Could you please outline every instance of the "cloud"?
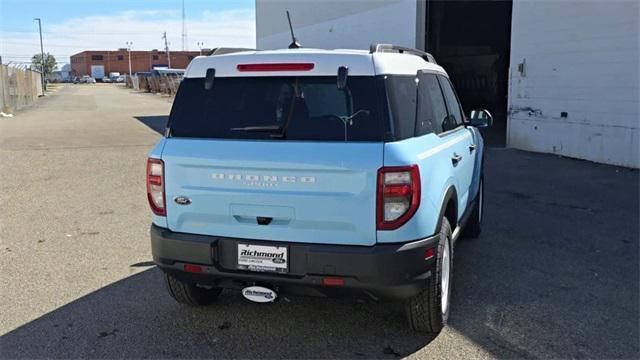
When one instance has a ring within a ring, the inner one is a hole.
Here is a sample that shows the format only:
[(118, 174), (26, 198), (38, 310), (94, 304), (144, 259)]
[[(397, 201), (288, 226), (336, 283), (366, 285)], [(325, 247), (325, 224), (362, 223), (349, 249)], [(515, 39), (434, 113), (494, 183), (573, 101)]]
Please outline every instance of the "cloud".
[[(43, 35), (45, 51), (55, 55), (59, 63), (69, 63), (69, 55), (86, 50), (102, 50), (126, 47), (125, 42), (129, 41), (133, 42), (132, 50), (147, 50), (164, 48), (162, 33), (166, 31), (171, 50), (182, 50), (182, 31), (181, 10), (130, 10), (111, 16), (98, 15), (70, 19), (60, 23), (48, 25)], [(255, 47), (255, 14), (253, 9), (240, 9), (216, 12), (206, 11), (199, 14), (190, 14), (186, 22), (187, 38), (187, 50), (198, 50), (197, 43), (203, 42), (205, 48), (224, 47)], [(10, 61), (19, 62), (29, 62), (29, 58), (40, 51), (38, 34), (21, 32), (0, 32), (0, 49), (4, 64)]]

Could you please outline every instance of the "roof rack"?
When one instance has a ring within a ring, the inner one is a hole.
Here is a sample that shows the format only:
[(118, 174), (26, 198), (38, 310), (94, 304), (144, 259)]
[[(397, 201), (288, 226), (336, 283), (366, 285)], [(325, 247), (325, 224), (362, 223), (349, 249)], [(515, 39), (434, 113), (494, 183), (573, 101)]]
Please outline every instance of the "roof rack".
[(254, 51), (257, 49), (243, 48), (239, 48), (221, 47), (220, 47), (212, 49), (209, 53), (205, 54), (209, 56), (215, 55), (219, 55), (232, 53), (246, 51)]
[(415, 49), (397, 45), (389, 44), (371, 44), (370, 49), (370, 53), (383, 52), (389, 52), (406, 53), (418, 56), (422, 58), (426, 61), (434, 64), (438, 64), (437, 63), (434, 57), (429, 53), (425, 52)]

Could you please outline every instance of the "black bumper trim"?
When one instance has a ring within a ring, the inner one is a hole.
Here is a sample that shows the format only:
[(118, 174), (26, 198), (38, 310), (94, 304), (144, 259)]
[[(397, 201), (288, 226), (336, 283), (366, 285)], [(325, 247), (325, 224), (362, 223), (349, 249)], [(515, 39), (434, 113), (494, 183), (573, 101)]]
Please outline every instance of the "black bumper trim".
[[(150, 232), (154, 262), (162, 269), (188, 281), (211, 284), (224, 287), (240, 287), (255, 283), (259, 283), (282, 287), (310, 287), (323, 294), (334, 293), (335, 287), (322, 286), (323, 277), (341, 277), (345, 279), (345, 284), (342, 289), (363, 292), (371, 298), (385, 298), (400, 299), (412, 297), (423, 289), (436, 259), (424, 260), (425, 250), (436, 245), (439, 239), (438, 235), (411, 242), (392, 244), (378, 244), (371, 246), (337, 245), (297, 243), (256, 240), (178, 233), (151, 224)], [(237, 242), (270, 245), (287, 246), (289, 250), (289, 272), (285, 274), (259, 273), (237, 270)], [(182, 271), (185, 263), (202, 265), (203, 272), (199, 274), (192, 274)]]

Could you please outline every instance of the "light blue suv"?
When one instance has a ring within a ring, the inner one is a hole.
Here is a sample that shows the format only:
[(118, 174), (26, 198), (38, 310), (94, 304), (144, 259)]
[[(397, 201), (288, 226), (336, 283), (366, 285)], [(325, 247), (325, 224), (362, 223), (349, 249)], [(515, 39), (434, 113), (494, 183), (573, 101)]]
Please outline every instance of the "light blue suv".
[(194, 305), (208, 305), (226, 288), (241, 290), (244, 297), (255, 302), (272, 302), (282, 293), (333, 296), (351, 296), (377, 300), (404, 300), (410, 326), (415, 330), (436, 333), (442, 329), (449, 315), (454, 244), (461, 233), (477, 238), (481, 230), (483, 202), (483, 141), (477, 128), (491, 125), (491, 115), (485, 110), (474, 111), (466, 119), (447, 74), (428, 53), (392, 45), (376, 44), (369, 51), (348, 50), (291, 49), (270, 51), (247, 51), (195, 58), (188, 68), (175, 99), (164, 136), (150, 153), (147, 168), (147, 193), (152, 212), (151, 241), (154, 261), (165, 273), (169, 292), (178, 302)]

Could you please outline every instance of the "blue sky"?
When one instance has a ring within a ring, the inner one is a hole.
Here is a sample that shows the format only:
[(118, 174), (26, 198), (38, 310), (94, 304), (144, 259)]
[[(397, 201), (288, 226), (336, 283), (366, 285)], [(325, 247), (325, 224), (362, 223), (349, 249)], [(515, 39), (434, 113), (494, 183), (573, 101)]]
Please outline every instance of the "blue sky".
[[(133, 41), (132, 49), (145, 50), (163, 47), (162, 32), (167, 31), (171, 49), (178, 50), (182, 49), (181, 28), (181, 0), (114, 0), (100, 1), (78, 0), (0, 0), (0, 53), (4, 62), (28, 62), (31, 55), (40, 51), (37, 24), (33, 19), (39, 16), (42, 20), (45, 51), (55, 55), (59, 63), (67, 63), (69, 55), (85, 50), (114, 49), (125, 46), (125, 41)], [(197, 51), (199, 42), (204, 42), (204, 47), (231, 46), (255, 47), (255, 0), (185, 0), (187, 43), (185, 47)]]

